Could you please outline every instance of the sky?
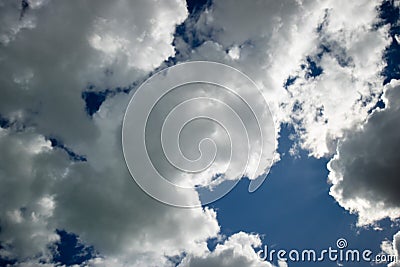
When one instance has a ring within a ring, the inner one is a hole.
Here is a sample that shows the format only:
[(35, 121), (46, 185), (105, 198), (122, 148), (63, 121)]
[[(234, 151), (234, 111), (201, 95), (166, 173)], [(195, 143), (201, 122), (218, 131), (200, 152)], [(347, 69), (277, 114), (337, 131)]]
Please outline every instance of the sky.
[[(400, 118), (400, 2), (396, 0), (297, 0), (253, 0), (249, 1), (229, 0), (121, 0), (109, 1), (0, 0), (0, 266), (130, 266), (191, 267), (214, 266), (286, 267), (309, 266), (400, 266), (400, 182), (399, 178)], [(399, 258), (399, 262), (337, 261), (326, 257), (320, 261), (279, 261), (277, 257), (262, 260), (260, 252), (275, 250), (292, 251), (338, 249), (339, 239), (348, 243), (343, 249), (370, 250), (373, 257), (391, 255)], [(148, 167), (149, 162), (163, 178), (176, 186), (173, 194), (157, 181)], [(178, 85), (163, 95), (162, 93), (177, 81), (197, 81), (203, 77), (211, 84)], [(215, 201), (206, 201), (225, 185), (237, 183), (231, 190)], [(206, 167), (199, 172), (189, 171), (192, 163)], [(263, 183), (253, 192), (248, 188), (264, 177)], [(183, 208), (170, 203), (190, 203), (190, 207)], [(214, 63), (198, 66), (197, 61)], [(152, 108), (146, 115), (146, 105)]]

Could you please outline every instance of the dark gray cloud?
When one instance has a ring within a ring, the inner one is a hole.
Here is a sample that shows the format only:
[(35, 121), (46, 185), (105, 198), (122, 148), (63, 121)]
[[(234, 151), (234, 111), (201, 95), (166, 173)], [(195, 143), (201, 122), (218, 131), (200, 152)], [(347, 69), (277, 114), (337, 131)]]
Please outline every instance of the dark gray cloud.
[(331, 193), (343, 207), (359, 214), (361, 224), (374, 222), (385, 217), (395, 218), (400, 217), (400, 126), (400, 86), (398, 81), (393, 81), (385, 90), (384, 96), (387, 107), (383, 110), (377, 110), (371, 115), (366, 123), (359, 129), (347, 133), (344, 141), (339, 144), (338, 148), (337, 155), (329, 164), (331, 172), (329, 177), (333, 184), (331, 189)]

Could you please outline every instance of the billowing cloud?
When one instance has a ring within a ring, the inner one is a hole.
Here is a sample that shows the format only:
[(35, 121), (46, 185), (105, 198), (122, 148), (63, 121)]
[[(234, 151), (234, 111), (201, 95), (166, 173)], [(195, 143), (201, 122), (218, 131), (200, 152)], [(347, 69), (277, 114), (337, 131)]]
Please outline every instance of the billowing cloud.
[(369, 224), (386, 217), (393, 219), (400, 217), (400, 201), (399, 194), (400, 182), (398, 174), (400, 170), (398, 162), (400, 161), (398, 151), (400, 148), (400, 131), (397, 123), (400, 119), (400, 86), (399, 81), (392, 81), (385, 89), (384, 96), (386, 108), (382, 110), (378, 109), (371, 114), (366, 123), (359, 128), (348, 132), (343, 141), (339, 144), (336, 156), (330, 161), (329, 166), (330, 173), (329, 178), (332, 184), (330, 193), (339, 203), (343, 207), (359, 215), (359, 225)]
[(386, 240), (382, 242), (381, 247), (383, 254), (381, 255), (385, 255), (383, 259), (389, 261), (387, 266), (390, 267), (399, 267), (400, 265), (400, 260), (399, 262), (400, 254), (400, 232), (399, 232), (393, 236), (393, 241)]
[[(94, 146), (87, 148), (88, 164), (76, 164), (68, 169), (67, 177), (61, 181), (55, 192), (57, 207), (54, 212), (54, 219), (58, 225), (77, 234), (88, 243), (93, 245), (104, 255), (114, 258), (122, 264), (128, 261), (130, 266), (140, 265), (140, 261), (135, 259), (146, 259), (151, 262), (159, 262), (159, 266), (167, 259), (163, 256), (171, 256), (178, 255), (184, 251), (201, 252), (207, 249), (206, 244), (207, 238), (215, 236), (219, 230), (215, 212), (206, 208), (188, 209), (174, 208), (158, 202), (145, 194), (131, 178), (122, 156), (121, 143), (121, 123), (124, 107), (121, 103), (127, 102), (126, 96), (120, 95), (105, 102), (99, 113), (95, 116), (94, 121), (102, 131)], [(198, 200), (198, 193), (194, 190), (189, 194), (174, 196), (178, 198), (193, 198)]]
[[(1, 150), (1, 163), (0, 181), (1, 195), (8, 200), (1, 202), (1, 231), (0, 236), (2, 257), (16, 261), (16, 265), (34, 265), (40, 262), (51, 264), (54, 247), (59, 238), (54, 230), (62, 229), (78, 234), (85, 244), (94, 246), (100, 258), (91, 260), (94, 265), (102, 261), (117, 262), (123, 266), (142, 266), (141, 261), (162, 265), (168, 262), (167, 256), (184, 252), (193, 253), (206, 251), (206, 239), (215, 236), (219, 230), (215, 212), (209, 209), (175, 209), (157, 202), (143, 193), (130, 177), (122, 156), (120, 131), (124, 111), (130, 95), (119, 94), (103, 104), (98, 114), (91, 118), (86, 114), (82, 93), (89, 85), (92, 90), (127, 86), (145, 75), (175, 53), (171, 44), (175, 26), (184, 20), (187, 14), (185, 1), (120, 1), (116, 2), (46, 1), (39, 5), (38, 1), (28, 1), (21, 17), (21, 6), (2, 3), (6, 24), (2, 25), (2, 41), (0, 51), (0, 60), (2, 92), (0, 110), (2, 125), (0, 138)], [(86, 161), (75, 161), (67, 154), (72, 152), (85, 157)], [(197, 192), (193, 190), (190, 195), (177, 196), (199, 199)], [(34, 21), (25, 27), (25, 20)], [(64, 144), (56, 146), (56, 142)]]
[[(375, 27), (380, 20), (378, 11), (379, 1), (363, 1), (355, 3), (346, 1), (256, 1), (250, 2), (236, 1), (216, 1), (194, 22), (185, 24), (187, 31), (175, 41), (180, 53), (177, 57), (183, 60), (202, 59), (225, 62), (238, 68), (250, 76), (263, 91), (270, 104), (277, 125), (282, 122), (289, 122), (295, 125), (301, 147), (310, 151), (311, 155), (318, 157), (332, 155), (335, 151), (337, 139), (341, 138), (345, 130), (364, 121), (369, 111), (375, 104), (382, 90), (381, 86), (383, 79), (380, 74), (384, 66), (383, 54), (391, 39), (387, 33), (387, 27)], [(192, 45), (198, 46), (193, 50)]]
[(65, 156), (57, 151), (53, 151), (48, 142), (43, 137), (29, 131), (17, 133), (0, 128), (0, 146), (2, 152), (0, 158), (0, 179), (1, 183), (0, 193), (5, 201), (1, 201), (0, 208), (0, 223), (1, 227), (0, 238), (2, 247), (0, 255), (5, 258), (12, 258), (27, 259), (35, 255), (39, 255), (40, 259), (47, 261), (52, 256), (48, 246), (57, 241), (59, 237), (53, 230), (49, 220), (53, 215), (55, 204), (53, 197), (49, 192), (58, 177), (62, 177), (62, 171), (65, 166)]
[(239, 267), (243, 266), (256, 267), (273, 267), (270, 263), (261, 260), (253, 249), (261, 246), (261, 239), (256, 235), (252, 235), (241, 232), (231, 236), (223, 243), (217, 245), (214, 251), (196, 256), (188, 256), (180, 263), (179, 267), (205, 267), (209, 266), (228, 267)]
[[(0, 65), (2, 92), (0, 103), (0, 114), (11, 120), (18, 120), (30, 125), (34, 125), (44, 135), (57, 137), (79, 150), (79, 142), (90, 142), (96, 131), (85, 112), (84, 101), (80, 94), (89, 87), (93, 90), (101, 90), (128, 87), (136, 80), (143, 77), (169, 57), (175, 55), (172, 43), (175, 26), (186, 18), (187, 13), (184, 1), (127, 1), (121, 0), (115, 3), (107, 1), (86, 2), (78, 1), (63, 1), (59, 3), (51, 1), (23, 1), (29, 3), (22, 18), (20, 18), (21, 6), (4, 1), (1, 12), (5, 14), (1, 19), (8, 20), (1, 32), (14, 36), (10, 40), (1, 44), (0, 57)], [(33, 20), (30, 27), (18, 31), (13, 29), (22, 27), (26, 20)], [(67, 123), (60, 123), (60, 118), (67, 118)]]
[[(0, 45), (7, 45), (14, 40), (21, 30), (26, 29), (31, 29), (36, 27), (37, 18), (35, 14), (37, 14), (38, 10), (46, 4), (50, 0), (36, 0), (32, 1), (1, 1), (0, 4), (1, 9), (0, 10), (1, 17), (0, 22)], [(26, 11), (30, 8), (30, 12)]]
[[(388, 25), (377, 27), (381, 22), (379, 10), (380, 1), (364, 1), (360, 2), (336, 1), (303, 1), (259, 2), (249, 5), (243, 2), (230, 2), (216, 1), (194, 23), (185, 25), (190, 29), (194, 29), (196, 34), (190, 34), (189, 30), (177, 42), (182, 60), (195, 58), (226, 62), (242, 70), (255, 80), (265, 94), (268, 100), (277, 125), (283, 122), (290, 122), (296, 130), (298, 145), (315, 157), (332, 156), (336, 153), (338, 141), (351, 136), (351, 132), (359, 129), (366, 122), (384, 89), (382, 85), (384, 78), (380, 75), (386, 63), (383, 58), (385, 50), (393, 40), (388, 33)], [(379, 186), (373, 190), (368, 187), (373, 185), (367, 182), (355, 185), (349, 181), (370, 181), (372, 176), (382, 176), (388, 169), (381, 165), (382, 173), (374, 174), (369, 173), (368, 178), (361, 178), (361, 173), (347, 173), (345, 178), (341, 179), (342, 173), (334, 163), (330, 164), (333, 171), (330, 176), (333, 182), (332, 193), (342, 206), (360, 215), (360, 223), (372, 222), (384, 217), (396, 218), (400, 214), (396, 203), (398, 185), (394, 176), (386, 181), (374, 180)], [(339, 155), (346, 159), (341, 164), (357, 154), (338, 147)], [(375, 158), (371, 158), (368, 166), (381, 163)], [(240, 14), (246, 14), (246, 20), (235, 20)], [(394, 167), (393, 160), (389, 155), (387, 164)], [(374, 138), (379, 141), (382, 138), (375, 133)], [(193, 50), (190, 45), (201, 43)], [(380, 145), (380, 141), (374, 143), (373, 147)], [(296, 145), (291, 151), (296, 154)], [(365, 133), (365, 138), (372, 135)], [(372, 170), (366, 166), (365, 170)]]

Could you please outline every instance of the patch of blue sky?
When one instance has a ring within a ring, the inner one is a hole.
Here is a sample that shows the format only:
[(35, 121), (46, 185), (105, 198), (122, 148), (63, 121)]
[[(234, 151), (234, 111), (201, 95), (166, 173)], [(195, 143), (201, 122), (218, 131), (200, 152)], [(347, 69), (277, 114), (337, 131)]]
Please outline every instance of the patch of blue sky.
[[(390, 227), (390, 222), (386, 221), (381, 222), (382, 231), (377, 231), (370, 229), (361, 229), (356, 227), (357, 216), (346, 211), (329, 195), (329, 185), (327, 181), (328, 171), (326, 167), (328, 159), (316, 159), (308, 156), (307, 151), (300, 151), (298, 156), (291, 156), (288, 152), (294, 142), (288, 137), (295, 133), (289, 125), (283, 125), (281, 132), (281, 136), (279, 140), (279, 151), (282, 156), (282, 160), (272, 167), (270, 174), (259, 189), (253, 193), (248, 193), (249, 180), (243, 179), (228, 195), (208, 206), (217, 210), (218, 220), (221, 226), (222, 234), (229, 236), (240, 231), (259, 234), (263, 237), (264, 245), (268, 245), (272, 249), (283, 249), (287, 250), (296, 249), (314, 249), (318, 251), (330, 247), (336, 248), (336, 241), (340, 238), (344, 238), (348, 241), (350, 248), (369, 249), (378, 255), (380, 251), (379, 243), (386, 238), (390, 239), (397, 230)], [(320, 266), (318, 262), (310, 262), (306, 263), (296, 262), (288, 266)], [(323, 266), (337, 266), (337, 262), (325, 262)], [(210, 240), (209, 247), (214, 248), (217, 240)], [(358, 262), (345, 264), (347, 266), (360, 266)]]
[(71, 266), (76, 264), (78, 265), (90, 259), (95, 257), (96, 253), (93, 247), (88, 247), (81, 243), (76, 235), (72, 233), (69, 233), (63, 230), (57, 230), (57, 234), (60, 236), (60, 240), (57, 244), (56, 251), (54, 255), (53, 261), (62, 264), (60, 265)]
[(87, 160), (86, 156), (77, 154), (71, 149), (64, 145), (64, 143), (60, 140), (53, 137), (49, 137), (48, 139), (51, 143), (51, 146), (57, 148), (58, 148), (66, 152), (72, 161), (77, 161), (86, 162)]

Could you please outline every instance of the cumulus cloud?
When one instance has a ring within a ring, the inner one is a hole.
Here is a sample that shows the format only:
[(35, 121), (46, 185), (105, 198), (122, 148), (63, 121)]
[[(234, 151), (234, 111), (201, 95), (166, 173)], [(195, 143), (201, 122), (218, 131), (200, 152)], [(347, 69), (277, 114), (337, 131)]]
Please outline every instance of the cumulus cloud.
[[(345, 1), (308, 1), (254, 2), (250, 4), (240, 1), (214, 1), (214, 4), (205, 10), (196, 21), (185, 24), (188, 30), (182, 37), (178, 36), (176, 44), (180, 52), (178, 56), (181, 60), (194, 59), (216, 60), (230, 64), (242, 70), (255, 80), (264, 93), (269, 103), (277, 125), (283, 122), (289, 122), (295, 127), (298, 142), (292, 150), (298, 146), (309, 151), (310, 155), (317, 157), (331, 157), (336, 153), (338, 141), (344, 138), (348, 139), (352, 131), (357, 131), (365, 123), (383, 91), (381, 72), (386, 65), (383, 57), (385, 50), (393, 40), (389, 35), (387, 25), (377, 27), (381, 22), (379, 11), (380, 1), (349, 2)], [(360, 214), (360, 223), (372, 222), (384, 217), (397, 218), (399, 214), (396, 202), (396, 191), (398, 187), (394, 176), (384, 183), (374, 179), (379, 185), (377, 189), (369, 189), (364, 182), (360, 188), (345, 181), (364, 181), (370, 178), (361, 179), (359, 173), (348, 173), (344, 179), (336, 177), (343, 176), (332, 161), (331, 168), (336, 169), (329, 175), (334, 185), (331, 191), (343, 207)], [(345, 155), (348, 151), (338, 148), (341, 156), (347, 159), (355, 156), (355, 152)], [(384, 169), (382, 174), (367, 175), (381, 177), (388, 169)], [(246, 20), (236, 20), (242, 13)], [(190, 46), (194, 44), (199, 45), (194, 49)], [(374, 139), (382, 139), (376, 134)], [(389, 155), (386, 159), (393, 162)], [(196, 34), (189, 34), (194, 29)], [(366, 132), (365, 137), (372, 135)], [(355, 191), (361, 194), (352, 195)]]
[[(215, 236), (219, 230), (215, 211), (206, 208), (188, 209), (175, 208), (162, 204), (146, 195), (132, 179), (129, 174), (122, 156), (120, 130), (122, 117), (125, 106), (120, 104), (127, 101), (126, 96), (121, 95), (107, 101), (94, 119), (95, 123), (102, 129), (101, 134), (92, 148), (87, 148), (88, 164), (76, 164), (68, 169), (68, 176), (61, 181), (55, 193), (57, 206), (54, 212), (54, 219), (58, 225), (77, 234), (85, 241), (94, 245), (102, 254), (118, 261), (123, 265), (129, 262), (130, 266), (140, 265), (140, 259), (160, 264), (167, 262), (165, 256), (171, 256), (178, 255), (184, 251), (200, 252), (206, 249), (206, 240), (210, 237)], [(198, 193), (194, 190), (189, 194), (175, 196), (184, 198), (188, 197), (198, 199)]]
[(359, 215), (359, 225), (369, 224), (386, 217), (393, 219), (400, 217), (400, 204), (399, 193), (400, 183), (398, 174), (400, 170), (398, 163), (400, 159), (398, 154), (400, 133), (397, 122), (400, 118), (400, 114), (399, 110), (400, 106), (400, 85), (399, 81), (392, 81), (385, 89), (384, 96), (386, 108), (382, 110), (377, 110), (372, 113), (365, 124), (360, 129), (356, 129), (347, 133), (343, 141), (339, 144), (336, 156), (330, 161), (329, 166), (330, 173), (329, 178), (332, 184), (330, 193), (339, 203), (343, 207)]
[[(264, 92), (272, 109), (277, 113), (279, 112), (279, 103), (282, 97), (286, 96), (283, 84), (288, 75), (298, 67), (302, 59), (311, 51), (315, 49), (316, 43), (315, 28), (324, 13), (314, 12), (312, 3), (301, 3), (297, 1), (285, 1), (277, 3), (276, 1), (252, 1), (248, 2), (238, 1), (214, 1), (212, 6), (204, 12), (200, 16), (195, 22), (187, 23), (187, 31), (184, 36), (178, 36), (176, 42), (182, 60), (193, 59), (203, 59), (224, 62), (238, 68), (250, 76)], [(201, 45), (194, 49), (190, 46), (199, 42)], [(278, 122), (283, 114), (276, 114)], [(237, 20), (238, 16), (244, 19)]]
[[(386, 240), (382, 242), (381, 247), (383, 254), (383, 255), (390, 256), (391, 256), (393, 260), (393, 256), (398, 260), (400, 256), (400, 232), (399, 232), (393, 236), (393, 241)], [(400, 265), (400, 263), (395, 261), (394, 259), (394, 261), (388, 263), (387, 267), (399, 267)]]
[(217, 245), (214, 251), (196, 256), (188, 256), (180, 263), (179, 267), (204, 267), (208, 266), (231, 267), (239, 267), (243, 266), (258, 267), (272, 267), (272, 264), (260, 260), (254, 249), (261, 246), (261, 239), (256, 235), (247, 234), (240, 231), (239, 233), (235, 234), (230, 237), (223, 243)]
[[(87, 264), (99, 265), (103, 262), (114, 262), (124, 266), (143, 266), (143, 261), (158, 265), (168, 264), (168, 257), (184, 252), (193, 253), (206, 251), (206, 240), (219, 232), (215, 211), (208, 209), (176, 209), (160, 204), (143, 193), (130, 177), (122, 157), (120, 132), (124, 110), (129, 99), (128, 94), (119, 94), (103, 104), (98, 114), (91, 118), (85, 113), (85, 105), (81, 95), (90, 82), (92, 90), (126, 86), (143, 77), (174, 53), (171, 43), (175, 26), (184, 20), (187, 14), (185, 1), (121, 1), (116, 2), (48, 1), (29, 1), (22, 18), (19, 5), (2, 3), (2, 12), (7, 15), (1, 29), (2, 39), (0, 50), (0, 60), (2, 92), (0, 113), (5, 121), (0, 135), (1, 157), (0, 187), (1, 195), (8, 200), (0, 202), (1, 228), (0, 236), (2, 257), (13, 260), (20, 266), (31, 266), (50, 263), (59, 237), (54, 230), (61, 229), (78, 234), (84, 243), (94, 246), (99, 256)], [(84, 155), (87, 161), (73, 162), (63, 147), (55, 147), (50, 137), (61, 141), (69, 150)], [(193, 190), (190, 195), (176, 196), (199, 199), (197, 192)], [(35, 21), (27, 27), (23, 26), (24, 20)]]
[[(386, 27), (378, 30), (372, 29), (374, 22), (377, 18), (370, 17), (365, 24), (356, 28), (347, 27), (337, 31), (332, 29), (330, 14), (325, 20), (320, 35), (320, 48), (316, 56), (312, 57), (311, 62), (315, 61), (316, 66), (321, 69), (321, 74), (316, 77), (309, 76), (307, 67), (298, 73), (299, 78), (287, 89), (291, 95), (289, 107), (293, 110), (291, 117), (300, 138), (302, 147), (310, 151), (311, 155), (318, 157), (334, 154), (337, 139), (342, 138), (345, 131), (363, 122), (368, 115), (368, 111), (375, 105), (382, 90), (381, 86), (383, 78), (379, 75), (384, 66), (383, 53), (390, 40), (387, 36)], [(304, 65), (310, 65), (310, 61)]]
[[(38, 10), (48, 2), (48, 0), (37, 0), (33, 1), (29, 1), (29, 5), (27, 1), (0, 1), (1, 26), (0, 27), (0, 44), (6, 45), (13, 41), (21, 30), (26, 29), (33, 29), (36, 25), (36, 18), (35, 14), (37, 14)], [(28, 6), (31, 8), (30, 12), (27, 12)]]
[(0, 145), (2, 152), (0, 158), (0, 179), (1, 183), (0, 192), (3, 200), (0, 205), (0, 223), (1, 227), (0, 238), (2, 247), (0, 255), (7, 258), (17, 258), (25, 260), (34, 255), (40, 255), (41, 260), (48, 261), (51, 257), (51, 245), (58, 240), (58, 236), (53, 230), (48, 220), (53, 216), (55, 205), (53, 196), (49, 193), (57, 178), (62, 176), (62, 170), (65, 164), (65, 158), (63, 154), (52, 150), (48, 141), (44, 140), (43, 136), (30, 132), (15, 133), (11, 131), (0, 128)]
[[(152, 191), (151, 186), (157, 176), (161, 176), (157, 180), (161, 186), (163, 178), (183, 186), (218, 184), (217, 190), (214, 186), (212, 193), (216, 197), (202, 198), (202, 203), (207, 204), (225, 194), (219, 190), (223, 180), (237, 180), (244, 176), (254, 179), (268, 171), (274, 156), (275, 145), (274, 127), (268, 107), (260, 92), (248, 78), (239, 72), (222, 64), (199, 62), (178, 65), (157, 75), (136, 91), (125, 116), (123, 132), (124, 152), (131, 172), (148, 193)], [(170, 183), (163, 183), (163, 190), (153, 191), (156, 197), (172, 205), (192, 206), (188, 204), (177, 204), (173, 198), (174, 193), (167, 194), (181, 189), (171, 188)], [(195, 73), (201, 73), (211, 84), (198, 83), (176, 87), (175, 84), (201, 80), (203, 76), (195, 76)], [(142, 139), (142, 134), (146, 140), (145, 144)]]
[[(375, 104), (382, 89), (381, 84), (383, 80), (380, 74), (384, 66), (383, 53), (391, 40), (387, 33), (387, 27), (374, 27), (380, 21), (378, 11), (379, 1), (365, 1), (354, 3), (346, 1), (254, 1), (247, 2), (238, 1), (214, 1), (212, 6), (205, 10), (196, 21), (186, 24), (187, 33), (177, 38), (176, 45), (180, 52), (178, 56), (181, 60), (202, 59), (225, 62), (242, 70), (252, 78), (263, 91), (270, 104), (277, 125), (282, 122), (289, 122), (294, 125), (299, 136), (299, 143), (302, 148), (309, 150), (311, 155), (318, 157), (332, 155), (335, 151), (337, 139), (342, 137), (344, 131), (364, 121), (368, 114), (368, 110)], [(322, 73), (310, 75), (312, 68), (319, 68)], [(193, 50), (192, 44), (200, 45)], [(238, 17), (246, 18), (238, 21)], [(291, 84), (286, 83), (292, 78)]]
[[(43, 0), (41, 5), (35, 1), (28, 1), (29, 5), (23, 18), (19, 20), (19, 5), (4, 3), (1, 12), (7, 15), (3, 17), (9, 21), (4, 32), (12, 32), (14, 37), (8, 42), (2, 44), (0, 52), (0, 65), (2, 89), (3, 93), (0, 102), (0, 114), (8, 119), (22, 121), (26, 124), (33, 125), (46, 136), (56, 136), (71, 144), (79, 151), (79, 142), (90, 142), (96, 131), (85, 112), (84, 103), (81, 94), (89, 85), (96, 90), (112, 89), (116, 87), (127, 87), (174, 54), (172, 43), (175, 26), (183, 21), (187, 14), (184, 1), (120, 1), (113, 3), (106, 1), (87, 2), (77, 1), (65, 1), (58, 3)], [(32, 27), (19, 31), (11, 30), (31, 17), (35, 22)], [(59, 122), (60, 118), (68, 118), (68, 123), (63, 124)]]

